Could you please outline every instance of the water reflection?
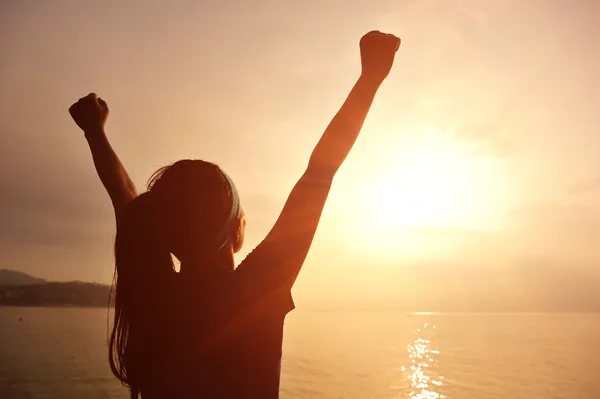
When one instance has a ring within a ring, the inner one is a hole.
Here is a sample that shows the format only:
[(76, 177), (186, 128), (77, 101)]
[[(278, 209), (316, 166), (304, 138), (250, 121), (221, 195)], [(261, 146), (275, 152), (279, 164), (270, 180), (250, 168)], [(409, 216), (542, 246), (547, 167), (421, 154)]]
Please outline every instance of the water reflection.
[(407, 346), (409, 366), (402, 366), (401, 370), (406, 376), (409, 388), (408, 393), (408, 397), (412, 399), (439, 399), (447, 397), (441, 393), (444, 377), (437, 372), (437, 368), (439, 364), (438, 358), (440, 351), (434, 347), (436, 340), (436, 326), (425, 323), (422, 328), (417, 329), (415, 341)]

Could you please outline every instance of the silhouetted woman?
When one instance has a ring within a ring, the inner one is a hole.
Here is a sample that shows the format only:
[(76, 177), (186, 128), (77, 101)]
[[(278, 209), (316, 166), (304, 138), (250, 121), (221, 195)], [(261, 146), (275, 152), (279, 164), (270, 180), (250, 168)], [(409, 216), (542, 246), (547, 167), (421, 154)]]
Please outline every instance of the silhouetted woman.
[[(400, 39), (378, 32), (369, 32), (361, 40), (362, 73), (344, 104), (327, 128), (312, 154), (306, 170), (293, 189), (277, 221), (265, 239), (235, 268), (233, 255), (241, 249), (244, 240), (245, 218), (235, 186), (229, 176), (215, 164), (199, 160), (182, 160), (155, 173), (149, 181), (148, 190), (140, 196), (108, 141), (103, 128), (109, 112), (107, 104), (93, 93), (79, 100), (69, 110), (77, 125), (85, 132), (97, 171), (113, 202), (117, 223), (115, 248), (116, 266), (116, 304), (113, 329), (110, 340), (110, 365), (114, 374), (130, 389), (132, 399), (141, 394), (144, 399), (163, 398), (278, 398), (284, 317), (294, 308), (291, 289), (308, 252), (334, 176), (355, 142), (378, 88), (390, 71)], [(171, 254), (182, 260), (180, 273), (175, 272)]]

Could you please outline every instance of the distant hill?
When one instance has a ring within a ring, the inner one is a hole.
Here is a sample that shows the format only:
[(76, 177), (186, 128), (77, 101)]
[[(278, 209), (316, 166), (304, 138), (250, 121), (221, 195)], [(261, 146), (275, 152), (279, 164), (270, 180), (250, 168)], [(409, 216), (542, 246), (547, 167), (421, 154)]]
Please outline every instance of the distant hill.
[(48, 282), (44, 279), (33, 277), (24, 273), (12, 270), (0, 269), (0, 285), (24, 285), (43, 284)]
[(110, 290), (110, 286), (91, 283), (75, 282), (47, 282), (42, 284), (16, 285), (0, 285), (0, 306), (64, 306), (87, 307), (107, 307)]
[(43, 279), (34, 277), (18, 271), (2, 269), (0, 273), (0, 306), (69, 306), (92, 307), (107, 307), (111, 286), (85, 282), (50, 282)]

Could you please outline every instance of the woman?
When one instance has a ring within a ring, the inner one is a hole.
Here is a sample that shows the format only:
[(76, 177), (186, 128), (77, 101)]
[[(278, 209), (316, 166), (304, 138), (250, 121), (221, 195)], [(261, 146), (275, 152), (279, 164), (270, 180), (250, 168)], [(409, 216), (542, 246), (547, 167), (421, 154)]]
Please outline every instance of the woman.
[[(327, 128), (312, 154), (306, 170), (293, 189), (277, 221), (267, 236), (236, 269), (233, 255), (242, 248), (246, 220), (233, 181), (215, 164), (198, 160), (183, 160), (160, 170), (150, 179), (147, 192), (140, 195), (110, 145), (104, 131), (108, 110), (107, 104), (93, 93), (79, 100), (68, 110), (88, 141), (97, 171), (112, 200), (117, 222), (115, 246), (116, 270), (116, 297), (114, 325), (110, 340), (110, 363), (113, 373), (130, 389), (132, 399), (141, 394), (144, 399), (165, 398), (278, 398), (284, 317), (294, 306), (290, 291), (308, 252), (334, 176), (355, 142), (378, 88), (390, 71), (400, 40), (394, 36), (374, 31), (364, 35), (360, 42), (362, 73), (344, 104)], [(174, 271), (171, 253), (181, 261), (180, 273)]]

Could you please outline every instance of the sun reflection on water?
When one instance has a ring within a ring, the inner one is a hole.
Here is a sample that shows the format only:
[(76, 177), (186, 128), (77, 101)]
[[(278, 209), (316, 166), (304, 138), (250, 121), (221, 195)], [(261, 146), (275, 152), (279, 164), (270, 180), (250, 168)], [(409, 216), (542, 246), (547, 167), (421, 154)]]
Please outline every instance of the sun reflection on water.
[(409, 388), (408, 397), (412, 399), (440, 399), (447, 397), (440, 392), (444, 377), (437, 372), (437, 367), (439, 363), (438, 358), (440, 351), (434, 348), (432, 341), (436, 329), (435, 325), (431, 326), (425, 322), (422, 328), (417, 329), (415, 341), (407, 346), (408, 358), (409, 366), (400, 368), (407, 378)]

